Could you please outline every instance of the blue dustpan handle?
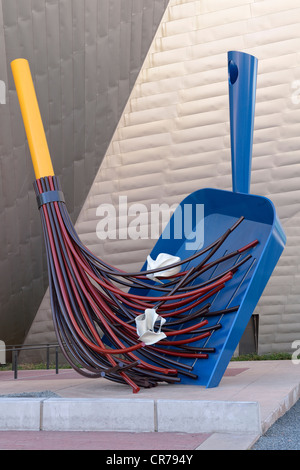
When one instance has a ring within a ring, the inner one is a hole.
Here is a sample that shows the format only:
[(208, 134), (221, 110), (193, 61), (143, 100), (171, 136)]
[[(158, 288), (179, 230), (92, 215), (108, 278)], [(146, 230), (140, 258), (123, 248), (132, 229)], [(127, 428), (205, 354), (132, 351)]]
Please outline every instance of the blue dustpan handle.
[(228, 72), (229, 90), (230, 124), (231, 150), (232, 174), (232, 188), (234, 192), (249, 193), (250, 191), (251, 168), (255, 106), (257, 74), (257, 59), (253, 56), (242, 52), (234, 51), (228, 51)]

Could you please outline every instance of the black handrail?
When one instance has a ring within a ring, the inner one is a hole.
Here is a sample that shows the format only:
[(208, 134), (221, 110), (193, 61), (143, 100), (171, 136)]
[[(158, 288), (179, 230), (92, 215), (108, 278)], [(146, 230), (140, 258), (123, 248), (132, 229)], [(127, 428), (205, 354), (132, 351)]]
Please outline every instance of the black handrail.
[(48, 344), (26, 345), (11, 345), (11, 347), (6, 347), (6, 352), (12, 352), (12, 369), (14, 372), (14, 379), (18, 379), (18, 354), (20, 351), (27, 350), (42, 349), (46, 349), (46, 365), (47, 371), (50, 367), (50, 349), (55, 347), (55, 365), (56, 375), (59, 371), (58, 360), (58, 351), (59, 347), (58, 343), (46, 343)]

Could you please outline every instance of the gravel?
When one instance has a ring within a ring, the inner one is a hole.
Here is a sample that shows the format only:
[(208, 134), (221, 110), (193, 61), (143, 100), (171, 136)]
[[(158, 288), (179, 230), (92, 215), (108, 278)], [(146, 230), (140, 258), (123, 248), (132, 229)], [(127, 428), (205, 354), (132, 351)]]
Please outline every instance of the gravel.
[(3, 395), (0, 395), (0, 398), (47, 398), (55, 398), (60, 396), (51, 391), (42, 391), (40, 392), (29, 392), (15, 393)]
[(266, 433), (259, 438), (252, 448), (252, 450), (300, 450), (300, 400), (298, 400), (292, 408), (281, 417), (268, 429)]

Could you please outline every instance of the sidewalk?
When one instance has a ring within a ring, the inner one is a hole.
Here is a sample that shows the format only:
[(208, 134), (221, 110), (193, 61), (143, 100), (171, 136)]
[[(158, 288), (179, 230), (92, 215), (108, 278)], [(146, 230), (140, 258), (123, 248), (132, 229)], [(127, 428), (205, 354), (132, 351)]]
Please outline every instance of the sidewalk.
[(56, 375), (54, 370), (45, 371), (19, 371), (17, 381), (13, 377), (13, 372), (0, 372), (0, 449), (53, 449), (160, 450), (196, 450), (249, 449), (262, 434), (300, 398), (300, 368), (289, 361), (256, 361), (252, 362), (231, 362), (219, 386), (210, 390), (200, 386), (162, 384), (152, 389), (144, 389), (134, 395), (129, 387), (104, 380), (84, 378), (72, 370), (61, 370)]

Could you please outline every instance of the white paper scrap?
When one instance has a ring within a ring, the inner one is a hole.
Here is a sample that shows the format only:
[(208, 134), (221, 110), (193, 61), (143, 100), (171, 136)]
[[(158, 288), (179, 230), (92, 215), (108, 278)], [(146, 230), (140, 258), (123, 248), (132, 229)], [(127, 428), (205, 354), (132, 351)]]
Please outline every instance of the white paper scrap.
[[(137, 332), (139, 336), (139, 340), (143, 342), (147, 345), (155, 344), (157, 342), (167, 337), (162, 331), (161, 333), (161, 328), (166, 321), (166, 320), (157, 314), (155, 309), (145, 309), (145, 313), (140, 315), (136, 317), (135, 322), (136, 322)], [(154, 331), (154, 327), (156, 322), (160, 322), (159, 326), (157, 331)]]
[[(152, 270), (157, 268), (166, 267), (181, 261), (180, 257), (178, 257), (165, 253), (160, 253), (154, 261), (149, 254), (147, 260), (147, 270)], [(181, 265), (175, 267), (156, 272), (156, 273), (147, 274), (147, 277), (152, 280), (160, 282), (156, 277), (168, 277), (175, 274), (179, 273), (181, 269)]]

